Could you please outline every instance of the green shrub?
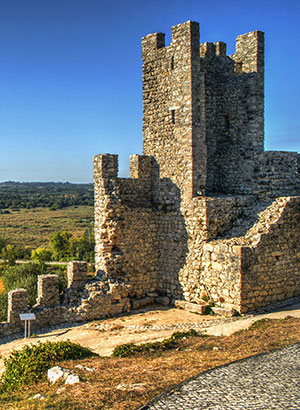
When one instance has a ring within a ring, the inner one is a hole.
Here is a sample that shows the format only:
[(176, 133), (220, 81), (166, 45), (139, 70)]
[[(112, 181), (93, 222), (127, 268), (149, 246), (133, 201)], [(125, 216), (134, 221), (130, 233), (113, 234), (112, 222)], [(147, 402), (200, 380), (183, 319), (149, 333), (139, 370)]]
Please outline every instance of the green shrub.
[(15, 265), (16, 257), (16, 250), (14, 246), (10, 244), (7, 245), (1, 249), (1, 257), (5, 262), (7, 264), (10, 266), (14, 266)]
[(90, 226), (85, 232), (83, 236), (78, 237), (74, 238), (70, 232), (62, 231), (57, 232), (50, 237), (50, 243), (52, 251), (53, 256), (53, 260), (59, 261), (80, 260), (84, 260), (91, 263), (94, 261), (94, 248), (95, 246), (93, 229)]
[(180, 339), (187, 338), (193, 336), (197, 336), (197, 332), (193, 329), (188, 330), (190, 331), (184, 332), (174, 332), (171, 337), (160, 342), (152, 342), (138, 345), (132, 344), (134, 343), (124, 344), (116, 347), (113, 351), (112, 356), (115, 357), (127, 357), (134, 354), (144, 352), (150, 352), (167, 350), (178, 347), (178, 343), (176, 341)]
[(0, 391), (2, 392), (16, 389), (23, 385), (26, 385), (38, 382), (47, 378), (47, 370), (57, 364), (61, 361), (83, 359), (88, 357), (97, 356), (97, 354), (93, 353), (90, 349), (86, 348), (67, 340), (68, 341), (39, 343), (32, 345), (25, 345), (22, 350), (12, 352), (9, 357), (4, 360), (5, 370), (0, 380)]

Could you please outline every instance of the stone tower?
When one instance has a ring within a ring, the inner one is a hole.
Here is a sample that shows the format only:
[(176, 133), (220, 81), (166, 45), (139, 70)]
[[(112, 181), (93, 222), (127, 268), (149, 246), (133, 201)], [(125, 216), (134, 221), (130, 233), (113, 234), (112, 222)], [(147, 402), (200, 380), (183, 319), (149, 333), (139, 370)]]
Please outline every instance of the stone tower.
[(144, 110), (143, 133), (143, 154), (154, 156), (159, 165), (161, 177), (168, 177), (179, 187), (184, 195), (190, 198), (201, 192), (206, 194), (227, 193), (251, 193), (255, 190), (254, 181), (255, 156), (264, 151), (264, 33), (257, 31), (239, 36), (236, 41), (236, 53), (231, 56), (226, 56), (226, 44), (222, 42), (199, 44), (199, 24), (191, 21), (172, 27), (172, 42), (167, 48), (164, 43), (164, 34), (160, 33), (151, 34), (142, 39), (143, 61), (143, 96)]
[(172, 301), (183, 299), (196, 304), (204, 296), (217, 306), (243, 312), (300, 294), (300, 213), (299, 182), (300, 156), (295, 152), (264, 152), (264, 33), (257, 31), (238, 36), (236, 40), (236, 52), (230, 56), (226, 56), (226, 44), (222, 42), (200, 44), (198, 23), (189, 21), (172, 27), (172, 43), (165, 47), (164, 34), (155, 32), (142, 39), (143, 75), (143, 155), (133, 155), (130, 159), (130, 178), (118, 178), (118, 159), (116, 155), (102, 154), (94, 157), (96, 269), (118, 283), (125, 283), (130, 290), (130, 300), (151, 300), (157, 296), (166, 296)]

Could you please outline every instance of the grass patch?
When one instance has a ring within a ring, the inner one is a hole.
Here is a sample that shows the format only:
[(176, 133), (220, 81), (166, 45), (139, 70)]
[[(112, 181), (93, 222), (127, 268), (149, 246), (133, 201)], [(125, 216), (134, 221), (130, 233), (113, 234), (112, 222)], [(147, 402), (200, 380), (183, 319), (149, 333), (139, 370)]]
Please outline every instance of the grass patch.
[(141, 353), (161, 351), (172, 349), (179, 347), (177, 341), (181, 339), (187, 338), (193, 336), (197, 336), (197, 332), (193, 329), (186, 332), (174, 332), (171, 337), (160, 342), (151, 342), (138, 345), (132, 343), (128, 344), (123, 344), (115, 348), (112, 354), (113, 357), (128, 357), (137, 353)]
[(249, 328), (249, 330), (262, 330), (268, 327), (269, 323), (271, 319), (265, 318), (257, 321), (253, 322)]

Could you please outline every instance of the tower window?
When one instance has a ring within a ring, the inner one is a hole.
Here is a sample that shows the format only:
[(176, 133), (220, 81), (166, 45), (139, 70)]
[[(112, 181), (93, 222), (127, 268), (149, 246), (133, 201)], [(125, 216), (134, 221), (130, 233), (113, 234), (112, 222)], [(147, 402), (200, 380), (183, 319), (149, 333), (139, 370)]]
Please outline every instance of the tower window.
[(229, 117), (228, 115), (224, 115), (223, 120), (223, 125), (225, 129), (229, 129)]
[(175, 111), (173, 108), (171, 111), (171, 118), (172, 124), (175, 124), (175, 119), (176, 121), (175, 116)]
[(174, 58), (172, 55), (170, 63), (170, 69), (173, 70), (174, 68)]
[(236, 62), (235, 67), (235, 72), (239, 74), (242, 74), (243, 70), (243, 63), (241, 62)]

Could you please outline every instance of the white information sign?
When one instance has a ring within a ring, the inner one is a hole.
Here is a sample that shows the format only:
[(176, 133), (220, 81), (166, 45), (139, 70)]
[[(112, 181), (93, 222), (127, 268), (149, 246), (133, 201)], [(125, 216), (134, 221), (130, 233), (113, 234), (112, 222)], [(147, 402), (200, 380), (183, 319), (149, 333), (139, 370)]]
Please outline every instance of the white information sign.
[(23, 321), (26, 320), (35, 320), (36, 318), (34, 313), (24, 313), (19, 315), (21, 320)]
[(35, 320), (36, 318), (34, 313), (24, 313), (19, 315), (21, 321), (25, 321), (24, 326), (25, 324), (24, 334), (25, 338), (30, 337), (30, 322), (31, 320)]

